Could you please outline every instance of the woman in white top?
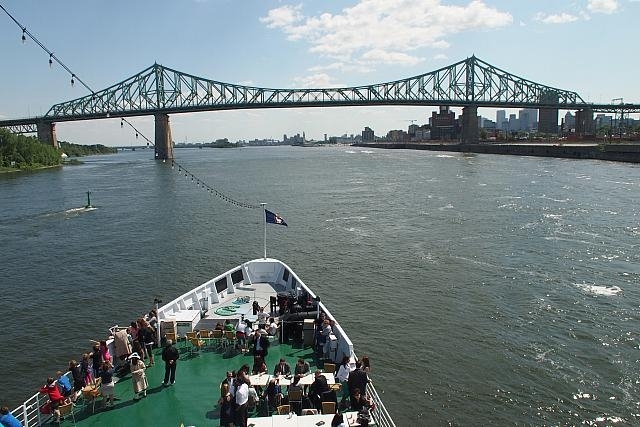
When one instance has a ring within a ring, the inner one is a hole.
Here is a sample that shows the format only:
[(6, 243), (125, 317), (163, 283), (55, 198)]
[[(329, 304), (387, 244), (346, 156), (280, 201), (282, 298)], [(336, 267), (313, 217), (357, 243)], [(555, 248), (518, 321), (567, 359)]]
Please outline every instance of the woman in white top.
[(342, 385), (341, 389), (342, 391), (342, 400), (346, 400), (349, 396), (348, 386), (347, 382), (349, 375), (351, 371), (350, 360), (350, 356), (344, 356), (338, 370), (336, 376), (338, 380)]

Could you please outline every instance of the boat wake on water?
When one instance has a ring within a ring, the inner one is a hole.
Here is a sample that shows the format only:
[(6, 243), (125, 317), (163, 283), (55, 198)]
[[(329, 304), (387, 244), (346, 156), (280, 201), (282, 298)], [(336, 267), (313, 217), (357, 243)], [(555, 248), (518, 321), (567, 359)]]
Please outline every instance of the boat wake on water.
[(615, 296), (621, 293), (622, 289), (617, 286), (602, 286), (587, 284), (573, 284), (577, 287), (586, 293), (594, 295), (611, 296)]

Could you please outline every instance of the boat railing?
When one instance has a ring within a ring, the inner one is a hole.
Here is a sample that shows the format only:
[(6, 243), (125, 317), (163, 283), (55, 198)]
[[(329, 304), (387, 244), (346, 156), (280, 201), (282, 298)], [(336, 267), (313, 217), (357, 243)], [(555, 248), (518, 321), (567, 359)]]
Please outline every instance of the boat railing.
[[(22, 405), (12, 411), (12, 414), (21, 422), (24, 427), (33, 427), (43, 425), (51, 419), (52, 415), (50, 414), (42, 414), (39, 409), (49, 401), (49, 399), (47, 395), (38, 392), (25, 401)], [(71, 374), (72, 373), (68, 372), (64, 375), (72, 382)]]
[(372, 383), (367, 386), (367, 393), (374, 403), (376, 408), (375, 410), (370, 413), (376, 426), (381, 427), (395, 427), (395, 424), (383, 403), (380, 397)]

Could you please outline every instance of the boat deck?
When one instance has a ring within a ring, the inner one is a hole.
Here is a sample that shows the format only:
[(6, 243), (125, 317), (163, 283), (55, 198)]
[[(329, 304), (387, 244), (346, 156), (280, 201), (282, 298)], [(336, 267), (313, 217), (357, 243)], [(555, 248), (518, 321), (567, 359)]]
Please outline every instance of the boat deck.
[[(154, 349), (155, 366), (147, 368), (146, 373), (149, 385), (146, 398), (134, 399), (132, 380), (125, 362), (116, 363), (115, 405), (105, 409), (101, 396), (93, 402), (79, 398), (71, 416), (67, 415), (60, 425), (67, 426), (126, 426), (130, 425), (168, 427), (220, 426), (220, 384), (225, 379), (227, 371), (237, 371), (244, 365), (254, 366), (251, 351), (242, 352), (233, 341), (207, 336), (204, 331), (213, 331), (217, 324), (229, 319), (235, 325), (240, 319), (251, 320), (257, 328), (257, 316), (252, 312), (255, 300), (279, 324), (278, 335), (270, 338), (271, 344), (266, 358), (267, 374), (253, 379), (254, 386), (266, 384), (267, 378), (281, 358), (285, 359), (293, 369), (298, 359), (302, 358), (308, 362), (312, 371), (324, 368), (324, 361), (318, 358), (313, 348), (313, 320), (321, 309), (329, 318), (334, 319), (319, 298), (282, 262), (272, 259), (258, 259), (247, 262), (216, 277), (158, 308), (158, 319), (161, 325), (160, 332), (168, 337), (178, 337), (177, 347), (180, 351), (175, 384), (164, 386), (164, 363), (161, 359), (161, 349)], [(249, 412), (251, 425), (258, 427), (302, 426), (331, 424), (330, 415), (293, 416), (272, 414), (260, 401)], [(46, 401), (45, 395), (35, 394), (13, 412), (28, 427), (51, 421), (51, 417), (42, 415), (38, 410)], [(335, 362), (347, 354), (355, 363), (353, 345), (339, 324), (335, 322), (327, 356)], [(373, 385), (366, 389), (378, 409), (372, 415), (371, 426), (395, 427)], [(202, 341), (185, 339), (186, 334), (196, 330)], [(348, 413), (347, 425), (357, 425), (354, 413)], [(113, 339), (107, 342), (115, 350)], [(193, 344), (204, 345), (200, 348)]]
[[(96, 426), (127, 426), (134, 420), (136, 425), (147, 426), (219, 426), (219, 407), (217, 403), (220, 396), (220, 384), (228, 370), (237, 370), (245, 363), (252, 367), (253, 358), (249, 353), (229, 352), (222, 348), (206, 347), (196, 352), (191, 352), (188, 343), (181, 341), (178, 345), (181, 355), (177, 368), (175, 385), (164, 387), (162, 383), (164, 374), (164, 364), (160, 358), (160, 350), (155, 351), (156, 365), (146, 369), (149, 386), (147, 397), (135, 401), (130, 374), (120, 378), (115, 387), (115, 404), (112, 408), (104, 409), (100, 397), (96, 403), (95, 413), (92, 413), (92, 404), (84, 405), (80, 397), (75, 410), (76, 425), (81, 427)], [(323, 363), (314, 358), (313, 348), (289, 343), (281, 344), (275, 341), (271, 344), (266, 360), (268, 371), (272, 373), (274, 367), (283, 356), (293, 368), (298, 358), (302, 358), (310, 362), (312, 372)], [(72, 419), (68, 417), (60, 424), (64, 426), (74, 425)], [(258, 410), (250, 411), (250, 416), (258, 416)]]

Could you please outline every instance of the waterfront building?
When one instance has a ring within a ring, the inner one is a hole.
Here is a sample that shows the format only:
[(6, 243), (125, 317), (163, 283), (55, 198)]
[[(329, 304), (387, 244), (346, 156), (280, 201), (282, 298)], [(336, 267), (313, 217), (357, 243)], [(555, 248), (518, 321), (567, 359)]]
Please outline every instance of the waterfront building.
[(431, 127), (431, 131), (430, 135), (432, 140), (456, 140), (458, 136), (458, 124), (455, 118), (455, 113), (449, 110), (449, 106), (440, 106), (439, 113), (432, 112), (432, 115), (429, 119), (429, 123)]
[(362, 132), (362, 141), (365, 142), (373, 142), (375, 139), (375, 135), (373, 130), (369, 127), (365, 127), (365, 128)]

